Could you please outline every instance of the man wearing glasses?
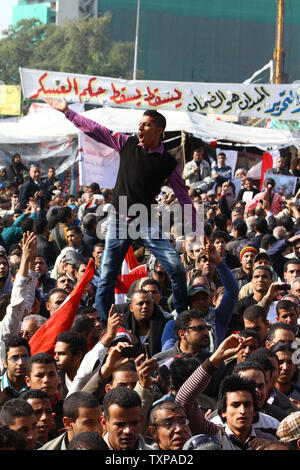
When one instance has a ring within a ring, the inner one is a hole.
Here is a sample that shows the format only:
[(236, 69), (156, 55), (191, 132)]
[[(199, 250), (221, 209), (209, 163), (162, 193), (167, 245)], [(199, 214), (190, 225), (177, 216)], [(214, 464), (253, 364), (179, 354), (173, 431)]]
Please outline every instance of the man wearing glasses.
[(152, 445), (153, 449), (164, 450), (181, 450), (186, 441), (190, 438), (191, 434), (188, 420), (184, 408), (179, 404), (175, 402), (165, 401), (155, 406), (151, 411), (149, 427), (149, 431), (156, 442)]
[(6, 370), (1, 377), (0, 388), (1, 386), (0, 397), (0, 405), (2, 405), (6, 402), (14, 398), (18, 398), (20, 394), (28, 388), (25, 382), (26, 365), (31, 353), (30, 352), (30, 347), (26, 339), (19, 336), (15, 336), (11, 335), (5, 340), (6, 356), (4, 363)]

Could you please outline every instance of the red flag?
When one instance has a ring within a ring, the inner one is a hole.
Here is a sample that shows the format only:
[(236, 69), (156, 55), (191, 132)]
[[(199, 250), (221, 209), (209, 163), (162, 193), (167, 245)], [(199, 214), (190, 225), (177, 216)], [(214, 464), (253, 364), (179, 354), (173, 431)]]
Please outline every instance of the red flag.
[(262, 160), (261, 176), (260, 185), (260, 189), (262, 189), (263, 185), (264, 178), (264, 174), (265, 174), (267, 170), (273, 168), (273, 156), (269, 153), (263, 153)]
[(88, 263), (86, 270), (80, 282), (69, 295), (54, 314), (40, 327), (32, 337), (29, 342), (31, 349), (31, 354), (33, 355), (41, 352), (45, 352), (53, 355), (57, 336), (60, 333), (71, 329), (78, 307), (86, 286), (95, 274), (95, 261), (92, 257)]

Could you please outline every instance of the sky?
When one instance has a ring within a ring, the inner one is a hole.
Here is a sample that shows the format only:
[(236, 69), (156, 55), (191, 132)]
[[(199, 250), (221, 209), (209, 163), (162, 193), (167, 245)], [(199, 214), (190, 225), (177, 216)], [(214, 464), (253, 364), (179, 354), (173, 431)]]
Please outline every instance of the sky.
[(5, 7), (3, 8), (4, 7), (1, 8), (0, 21), (0, 32), (5, 29), (11, 24), (12, 20), (12, 7), (18, 4), (18, 0), (1, 0), (1, 4), (5, 2)]

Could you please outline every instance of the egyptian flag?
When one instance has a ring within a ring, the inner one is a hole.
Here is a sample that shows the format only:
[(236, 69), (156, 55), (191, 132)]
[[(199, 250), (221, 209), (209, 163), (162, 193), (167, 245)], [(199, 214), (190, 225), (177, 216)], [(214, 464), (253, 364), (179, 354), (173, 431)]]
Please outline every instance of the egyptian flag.
[(29, 342), (31, 349), (31, 355), (33, 355), (41, 352), (45, 352), (53, 355), (57, 337), (57, 335), (64, 331), (70, 330), (77, 312), (81, 298), (88, 283), (93, 277), (95, 273), (95, 261), (92, 257), (89, 261), (82, 279), (79, 283), (60, 306), (56, 312), (40, 327), (32, 337)]
[[(260, 185), (260, 189), (261, 191), (263, 187), (264, 175), (268, 169), (272, 169), (272, 168), (276, 167), (276, 163), (277, 157), (280, 155), (279, 151), (274, 151), (267, 153), (263, 153), (262, 159), (261, 174)], [(269, 176), (272, 177), (272, 175)]]
[(139, 264), (134, 254), (132, 245), (128, 250), (124, 260), (122, 264), (122, 273), (118, 276), (115, 288), (115, 304), (126, 302), (126, 296), (132, 283), (139, 279), (148, 275), (146, 269), (145, 265), (139, 265)]

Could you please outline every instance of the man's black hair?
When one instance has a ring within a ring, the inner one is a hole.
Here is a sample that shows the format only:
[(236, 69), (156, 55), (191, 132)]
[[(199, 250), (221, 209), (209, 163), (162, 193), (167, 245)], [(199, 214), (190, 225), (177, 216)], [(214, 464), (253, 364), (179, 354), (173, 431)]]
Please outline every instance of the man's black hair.
[(245, 391), (249, 391), (252, 396), (254, 412), (258, 410), (256, 394), (255, 388), (256, 386), (255, 382), (246, 378), (242, 377), (235, 373), (233, 373), (222, 380), (219, 390), (218, 401), (217, 405), (218, 413), (223, 422), (226, 420), (222, 417), (222, 412), (225, 412), (227, 408), (227, 394), (233, 392)]
[(92, 450), (94, 451), (109, 450), (109, 448), (102, 436), (95, 432), (83, 432), (78, 434), (74, 437), (72, 439), (67, 446), (67, 450)]
[(155, 110), (146, 110), (143, 114), (144, 116), (148, 116), (152, 118), (155, 122), (156, 126), (161, 128), (164, 130), (166, 127), (166, 120), (164, 116), (162, 114)]
[(228, 233), (224, 230), (220, 230), (216, 229), (212, 234), (211, 238), (211, 242), (214, 243), (215, 240), (220, 238), (224, 239), (226, 243), (229, 241), (229, 237)]
[(185, 354), (180, 357), (174, 359), (170, 366), (170, 372), (171, 388), (177, 393), (182, 385), (195, 370), (199, 367), (200, 363), (198, 359), (189, 354)]
[(68, 219), (70, 219), (72, 216), (72, 212), (71, 208), (67, 207), (62, 207), (58, 209), (57, 214), (57, 221), (61, 223), (66, 223)]
[(40, 218), (35, 220), (34, 221), (33, 226), (33, 230), (37, 236), (43, 233), (45, 229), (49, 226), (46, 218)]
[(6, 450), (13, 450), (22, 451), (26, 450), (26, 443), (25, 439), (22, 434), (9, 428), (9, 426), (5, 424), (0, 424), (0, 451), (5, 449)]
[(257, 232), (261, 234), (266, 234), (268, 230), (268, 224), (266, 219), (262, 217), (258, 217), (260, 218), (257, 218), (254, 225)]
[(288, 232), (292, 232), (294, 228), (294, 223), (293, 218), (289, 215), (283, 215), (280, 219), (280, 225), (284, 227), (287, 231)]
[(272, 363), (268, 357), (264, 350), (263, 351), (259, 348), (251, 353), (249, 357), (247, 358), (246, 363), (249, 359), (249, 361), (253, 361), (259, 363), (263, 368), (265, 372), (270, 371), (270, 376), (272, 376), (273, 371), (273, 367)]
[(49, 301), (50, 297), (55, 294), (58, 293), (62, 293), (66, 294), (66, 296), (68, 295), (66, 291), (63, 289), (58, 287), (54, 287), (54, 288), (50, 290), (47, 294), (47, 301)]
[(82, 352), (82, 359), (88, 351), (88, 347), (85, 340), (79, 332), (71, 330), (69, 331), (64, 331), (60, 333), (57, 337), (56, 342), (62, 342), (68, 344), (72, 355), (73, 356), (79, 352)]
[(160, 282), (155, 279), (151, 278), (147, 278), (149, 279), (144, 280), (141, 285), (141, 289), (145, 288), (143, 287), (149, 285), (153, 285), (157, 287), (160, 293), (162, 289)]
[(245, 221), (238, 218), (233, 221), (233, 227), (237, 232), (238, 236), (244, 236), (246, 235), (248, 230), (247, 225)]
[(135, 391), (124, 386), (113, 388), (106, 393), (103, 400), (104, 415), (106, 419), (109, 419), (109, 407), (112, 405), (116, 405), (122, 408), (127, 408), (125, 409), (136, 407), (138, 406), (141, 407), (141, 399)]
[(258, 305), (252, 305), (248, 307), (247, 307), (244, 312), (243, 315), (243, 319), (246, 319), (252, 322), (258, 319), (260, 319), (264, 322), (266, 322), (267, 317), (267, 313), (263, 307)]
[(81, 234), (82, 236), (82, 231), (80, 227), (78, 226), (70, 226), (67, 228), (67, 232), (69, 231), (73, 231), (77, 234)]
[(4, 341), (5, 345), (6, 355), (10, 348), (12, 348), (24, 346), (27, 350), (29, 357), (31, 354), (31, 349), (29, 344), (27, 340), (24, 338), (18, 335), (8, 335), (5, 339)]
[(93, 330), (94, 328), (94, 324), (93, 320), (86, 315), (84, 314), (79, 314), (81, 315), (76, 315), (73, 323), (71, 331), (80, 333), (85, 332), (89, 332)]
[(204, 318), (204, 313), (199, 311), (200, 310), (193, 309), (189, 309), (191, 310), (186, 310), (181, 312), (177, 317), (175, 321), (175, 335), (178, 340), (179, 338), (179, 330), (183, 330), (187, 328), (188, 327), (191, 320), (191, 319), (196, 318), (194, 319)]
[(259, 335), (256, 330), (248, 328), (246, 328), (242, 330), (237, 334), (240, 336), (244, 338), (247, 338), (252, 337), (257, 340), (258, 344), (260, 344), (260, 339)]
[(98, 399), (92, 394), (87, 392), (82, 391), (78, 391), (71, 394), (64, 399), (63, 406), (63, 416), (70, 418), (71, 422), (75, 422), (78, 417), (79, 413), (79, 408), (85, 408), (94, 409), (100, 407), (100, 403)]
[(276, 306), (276, 311), (278, 316), (280, 310), (285, 310), (290, 309), (292, 308), (296, 313), (297, 311), (297, 305), (293, 302), (290, 300), (283, 299), (279, 301), (278, 302)]
[(293, 353), (294, 351), (293, 347), (290, 344), (280, 341), (269, 348), (274, 352), (276, 353), (279, 352), (288, 352)]
[(279, 329), (290, 331), (294, 334), (294, 330), (292, 326), (288, 323), (284, 322), (274, 322), (276, 323), (271, 323), (269, 327), (266, 339), (266, 341), (270, 341), (268, 342), (272, 343), (275, 335), (275, 332)]
[(56, 370), (57, 370), (57, 364), (53, 356), (52, 355), (47, 353), (41, 352), (42, 353), (33, 354), (35, 355), (31, 356), (27, 363), (26, 368), (26, 376), (30, 377), (30, 376), (32, 369), (33, 364), (52, 364), (54, 365)]
[(31, 399), (39, 399), (43, 400), (44, 399), (49, 399), (51, 402), (49, 395), (44, 391), (40, 389), (28, 389), (24, 391), (18, 397), (26, 401), (27, 401)]
[(13, 425), (15, 419), (19, 417), (30, 416), (35, 413), (30, 404), (24, 400), (20, 398), (15, 398), (5, 402), (1, 409), (0, 414), (0, 422), (9, 426)]
[(33, 231), (33, 226), (34, 220), (28, 216), (21, 221), (20, 225), (24, 233), (28, 231), (31, 232)]
[(6, 314), (6, 310), (11, 301), (11, 293), (6, 293), (8, 294), (2, 294), (0, 297), (0, 321), (3, 319)]
[(288, 266), (291, 265), (300, 265), (300, 260), (296, 258), (292, 258), (288, 260), (287, 260), (284, 265), (284, 271), (286, 274)]
[(265, 371), (263, 367), (260, 363), (253, 360), (251, 360), (248, 358), (244, 361), (238, 364), (236, 364), (233, 370), (233, 373), (237, 374), (241, 371), (252, 370), (252, 369), (257, 370), (262, 372), (265, 377)]

